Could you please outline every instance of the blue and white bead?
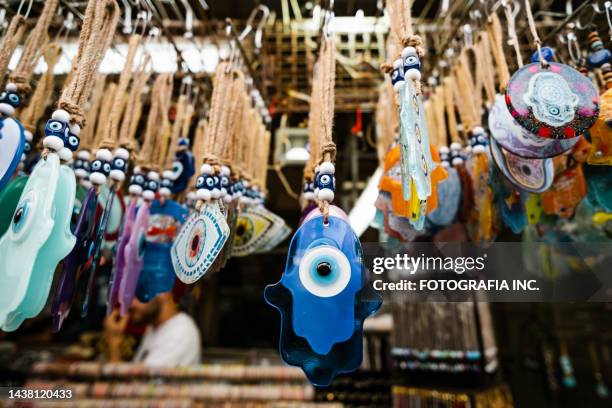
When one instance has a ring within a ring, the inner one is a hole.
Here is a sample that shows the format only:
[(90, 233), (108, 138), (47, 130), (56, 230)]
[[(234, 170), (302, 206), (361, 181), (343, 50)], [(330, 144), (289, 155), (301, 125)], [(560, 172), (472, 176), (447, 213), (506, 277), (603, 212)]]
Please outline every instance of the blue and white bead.
[(96, 186), (100, 186), (106, 183), (108, 177), (109, 177), (111, 170), (112, 153), (107, 149), (99, 149), (96, 153), (96, 158), (92, 162), (90, 166), (90, 171), (89, 180)]
[(64, 147), (65, 141), (69, 140), (70, 132), (70, 114), (64, 110), (59, 109), (54, 111), (51, 118), (47, 122), (44, 130), (45, 134), (45, 138), (43, 140), (44, 147), (54, 152), (60, 152)]
[(439, 152), (441, 164), (444, 168), (446, 168), (450, 167), (451, 163), (450, 149), (446, 146), (442, 146), (441, 148), (440, 146)]
[(89, 162), (90, 158), (90, 154), (87, 150), (82, 150), (77, 153), (77, 157), (73, 164), (73, 168), (76, 176), (80, 179), (87, 179), (90, 174), (90, 164)]
[(318, 166), (318, 170), (316, 174), (315, 181), (315, 194), (317, 199), (321, 201), (331, 202), (334, 200), (335, 190), (335, 168), (332, 162), (323, 162)]
[(8, 83), (5, 88), (5, 91), (0, 94), (0, 113), (6, 117), (14, 116), (15, 109), (19, 107), (21, 102), (21, 99), (17, 91), (17, 86), (13, 83)]
[(453, 142), (450, 147), (450, 154), (451, 164), (454, 166), (458, 166), (464, 163), (464, 159), (461, 151), (462, 149), (460, 144), (456, 142)]
[(477, 154), (484, 153), (488, 144), (488, 135), (483, 127), (477, 126), (472, 130), (472, 134), (469, 141), (472, 153)]
[(114, 152), (113, 157), (111, 163), (111, 167), (110, 176), (114, 181), (121, 182), (125, 180), (126, 174), (128, 170), (129, 151), (124, 148), (117, 148)]
[(310, 201), (314, 201), (315, 199), (314, 188), (314, 184), (313, 182), (305, 181), (304, 184), (303, 191), (303, 195), (304, 199)]
[(155, 199), (155, 196), (159, 188), (160, 184), (160, 178), (158, 172), (150, 171), (147, 175), (147, 179), (142, 196), (144, 200), (151, 201)]
[(399, 92), (405, 83), (404, 73), (403, 68), (403, 63), (401, 59), (398, 59), (393, 62), (393, 68), (390, 75), (392, 84), (395, 91)]
[(421, 65), (416, 48), (414, 47), (405, 47), (402, 52), (402, 60), (404, 76), (405, 79), (409, 79), (415, 81), (420, 81), (421, 77)]
[(137, 165), (134, 169), (134, 173), (130, 179), (130, 183), (128, 188), (128, 192), (132, 195), (136, 196), (140, 196), (143, 192), (145, 188), (147, 183), (147, 179), (146, 175), (142, 169)]
[(161, 179), (159, 192), (162, 197), (168, 198), (170, 197), (172, 193), (173, 179), (174, 173), (170, 170), (165, 170), (162, 174), (162, 179)]
[(221, 198), (227, 203), (231, 202), (233, 197), (230, 193), (231, 181), (231, 171), (229, 167), (225, 166), (221, 166), (219, 180), (220, 178), (220, 190)]
[(200, 171), (200, 176), (196, 180), (196, 196), (198, 200), (205, 201), (210, 201), (213, 197), (213, 190), (215, 187), (217, 181), (215, 180), (214, 171), (213, 167), (206, 163), (201, 166)]

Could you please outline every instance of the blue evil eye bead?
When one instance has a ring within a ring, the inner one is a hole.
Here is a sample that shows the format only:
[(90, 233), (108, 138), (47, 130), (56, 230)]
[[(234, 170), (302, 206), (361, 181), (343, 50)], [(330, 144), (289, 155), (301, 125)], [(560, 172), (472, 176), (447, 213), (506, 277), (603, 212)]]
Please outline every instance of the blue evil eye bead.
[(439, 153), (441, 164), (442, 166), (446, 168), (450, 167), (450, 150), (447, 146), (443, 146), (439, 148)]
[(128, 189), (129, 193), (135, 196), (140, 196), (145, 188), (147, 180), (145, 175), (140, 167), (136, 167), (132, 176), (130, 179), (130, 183)]
[(159, 193), (164, 197), (168, 197), (172, 194), (173, 181), (172, 176), (173, 178), (173, 172), (168, 170), (167, 170), (162, 173), (162, 180), (161, 178)]
[(318, 171), (315, 178), (315, 194), (318, 200), (329, 202), (332, 202), (334, 198), (335, 184), (335, 169), (334, 165), (330, 162), (324, 162), (319, 165)]
[[(551, 47), (545, 46), (546, 47), (541, 47), (541, 49), (542, 57), (548, 62), (552, 61), (554, 58), (555, 53), (553, 49)], [(540, 62), (539, 55), (538, 51), (537, 50), (531, 55), (530, 60), (531, 63), (535, 63)]]
[(160, 178), (158, 173), (153, 171), (149, 171), (147, 175), (142, 195), (143, 199), (150, 201), (154, 200), (157, 192), (160, 186)]
[(213, 175), (214, 170), (210, 164), (204, 163), (200, 168), (200, 176), (196, 180), (196, 196), (198, 200), (205, 201), (210, 201), (212, 197), (212, 191), (215, 187), (215, 179)]
[(462, 154), (461, 153), (461, 146), (458, 142), (453, 142), (450, 147), (450, 158), (452, 166), (458, 166), (464, 163), (464, 159)]
[(80, 139), (79, 136), (73, 133), (69, 133), (67, 138), (64, 141), (64, 146), (68, 148), (69, 150), (73, 152), (77, 151), (80, 143)]
[(596, 31), (589, 33), (588, 39), (589, 37), (590, 46), (592, 51), (587, 57), (587, 63), (590, 68), (601, 68), (605, 64), (610, 63), (612, 59), (610, 51), (604, 47), (604, 43)]
[(305, 181), (304, 183), (303, 192), (303, 196), (305, 200), (311, 201), (315, 200), (314, 187), (314, 183), (309, 181)]
[(311, 383), (318, 386), (328, 386), (337, 374), (354, 371), (361, 363), (363, 346), (362, 339), (363, 321), (381, 306), (380, 296), (371, 289), (361, 259), (361, 245), (347, 222), (338, 216), (330, 215), (327, 227), (323, 222), (321, 214), (304, 222), (296, 232), (291, 242), (284, 273), (277, 284), (266, 287), (264, 294), (266, 301), (281, 313), (280, 355), (285, 362), (303, 369)]
[(69, 121), (70, 123), (70, 114), (64, 110), (59, 109), (54, 111), (51, 118), (47, 122), (44, 131), (45, 135), (43, 142), (44, 147), (55, 152), (58, 152), (64, 148), (69, 136), (70, 130)]
[(421, 78), (421, 65), (416, 48), (412, 47), (406, 47), (402, 52), (402, 59), (404, 75), (404, 78), (416, 81), (419, 81)]
[(472, 130), (472, 134), (470, 138), (470, 145), (474, 154), (484, 153), (488, 144), (488, 140), (486, 132), (483, 127), (477, 126)]
[(189, 138), (181, 137), (178, 142), (179, 149), (185, 149), (189, 148), (190, 144)]
[(17, 91), (17, 86), (13, 83), (8, 83), (5, 88), (5, 91), (0, 94), (0, 113), (6, 116), (12, 116), (14, 113), (16, 108), (18, 108), (20, 104), (20, 97)]
[(393, 64), (393, 68), (390, 74), (393, 87), (395, 91), (399, 92), (404, 84), (404, 79), (403, 64), (401, 59), (396, 59)]
[(73, 167), (75, 174), (78, 178), (83, 179), (88, 178), (90, 171), (90, 165), (89, 161), (90, 159), (90, 155), (88, 151), (79, 151), (77, 154), (77, 159), (73, 162)]
[(103, 184), (107, 182), (107, 177), (110, 175), (111, 169), (112, 153), (107, 149), (99, 149), (96, 153), (96, 159), (91, 163), (90, 168), (90, 172), (89, 179), (93, 184), (98, 186)]
[(128, 169), (129, 151), (124, 148), (118, 148), (113, 152), (113, 157), (110, 163), (111, 168), (110, 175), (111, 179), (120, 182), (124, 181)]

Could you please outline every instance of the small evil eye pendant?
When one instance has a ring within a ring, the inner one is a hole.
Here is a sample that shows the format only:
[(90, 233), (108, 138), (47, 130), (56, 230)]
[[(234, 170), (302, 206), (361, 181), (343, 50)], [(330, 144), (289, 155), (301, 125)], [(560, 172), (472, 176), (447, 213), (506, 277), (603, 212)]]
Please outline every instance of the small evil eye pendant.
[(402, 52), (402, 60), (404, 75), (405, 79), (409, 79), (417, 81), (421, 80), (421, 65), (416, 48), (412, 47), (406, 47)]
[[(211, 165), (207, 164), (203, 164), (200, 169), (201, 174), (196, 180), (196, 196), (198, 200), (205, 201), (209, 201), (213, 198), (213, 191), (220, 182), (218, 177), (213, 175), (213, 169)], [(217, 187), (219, 196), (220, 194), (219, 186)]]
[(179, 151), (183, 151), (189, 148), (190, 144), (189, 138), (181, 137), (178, 142), (178, 149)]
[(442, 166), (446, 168), (450, 167), (450, 150), (447, 146), (444, 146), (440, 147), (439, 152), (440, 159)]
[(319, 167), (318, 172), (315, 178), (315, 192), (317, 199), (328, 202), (332, 202), (334, 198), (335, 186), (335, 169), (334, 165), (330, 162), (323, 162)]
[(90, 168), (91, 173), (89, 179), (93, 184), (97, 185), (101, 185), (106, 183), (107, 178), (111, 172), (111, 166), (112, 156), (111, 152), (107, 149), (101, 149), (96, 152), (96, 159), (91, 163)]
[(472, 130), (472, 134), (469, 141), (471, 147), (474, 154), (484, 153), (486, 149), (485, 149), (488, 144), (488, 137), (484, 128), (477, 126)]
[(311, 201), (315, 199), (314, 188), (314, 183), (309, 181), (305, 181), (304, 184), (303, 191), (303, 195), (304, 199)]
[(170, 196), (172, 192), (173, 182), (173, 172), (171, 171), (164, 171), (162, 175), (162, 178), (160, 184), (160, 189), (159, 191), (161, 195), (165, 197), (169, 197)]
[(119, 148), (114, 151), (113, 157), (110, 163), (111, 167), (110, 176), (115, 181), (121, 182), (125, 179), (128, 169), (129, 151), (123, 148)]
[(403, 87), (404, 83), (404, 78), (403, 63), (401, 59), (396, 59), (393, 64), (393, 68), (390, 74), (393, 87), (397, 93)]
[(140, 168), (134, 170), (134, 173), (130, 179), (130, 183), (128, 189), (129, 193), (137, 196), (141, 195), (146, 186), (147, 180), (145, 175)]
[(6, 116), (12, 116), (14, 113), (16, 108), (20, 107), (20, 97), (17, 91), (16, 85), (12, 83), (8, 83), (6, 86), (5, 91), (0, 94), (0, 113)]
[(142, 196), (144, 199), (150, 201), (154, 199), (157, 192), (160, 186), (160, 178), (158, 173), (152, 171), (147, 174), (146, 180), (143, 191)]
[(464, 163), (464, 158), (461, 151), (461, 146), (458, 142), (453, 142), (450, 147), (450, 159), (452, 166), (458, 166)]

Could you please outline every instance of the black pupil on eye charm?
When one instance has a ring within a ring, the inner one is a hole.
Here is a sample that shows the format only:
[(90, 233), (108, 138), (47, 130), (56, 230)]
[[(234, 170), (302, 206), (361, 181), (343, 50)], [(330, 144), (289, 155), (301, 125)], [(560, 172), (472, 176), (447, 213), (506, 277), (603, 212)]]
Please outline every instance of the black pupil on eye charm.
[(529, 175), (531, 174), (531, 170), (527, 165), (523, 165), (522, 168), (522, 170), (525, 175)]
[(18, 209), (17, 210), (14, 215), (13, 222), (15, 224), (19, 224), (20, 220), (21, 221), (23, 214), (23, 209), (22, 207)]
[(241, 236), (245, 233), (245, 229), (244, 225), (239, 225), (237, 228), (236, 233), (240, 236)]
[(331, 274), (332, 270), (331, 265), (327, 262), (322, 262), (317, 265), (317, 272), (320, 276), (325, 277)]
[(198, 235), (196, 235), (192, 240), (191, 247), (192, 251), (194, 251), (199, 247), (200, 239)]

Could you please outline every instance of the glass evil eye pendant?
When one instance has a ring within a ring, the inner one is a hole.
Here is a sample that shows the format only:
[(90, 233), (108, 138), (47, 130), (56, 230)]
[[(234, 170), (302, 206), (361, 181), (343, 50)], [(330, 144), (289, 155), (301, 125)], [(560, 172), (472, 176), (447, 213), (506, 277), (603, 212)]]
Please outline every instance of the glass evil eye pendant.
[(527, 192), (538, 193), (545, 191), (552, 185), (554, 177), (554, 168), (553, 159), (532, 159), (520, 157), (502, 148), (493, 137), (490, 142), (490, 147), (491, 155), (495, 163), (505, 177), (516, 187)]
[(539, 137), (557, 139), (571, 139), (581, 135), (594, 125), (599, 113), (599, 96), (596, 89), (589, 79), (574, 69), (566, 65), (553, 62), (549, 62), (545, 65), (538, 62), (527, 65), (518, 70), (509, 81), (505, 96), (506, 103), (512, 117), (523, 127), (531, 133)]
[(310, 382), (317, 386), (328, 386), (337, 374), (354, 371), (361, 364), (363, 347), (362, 340), (363, 321), (381, 307), (382, 301), (380, 296), (370, 288), (362, 261), (361, 244), (346, 220), (336, 215), (331, 206), (327, 225), (321, 213), (308, 219), (299, 227), (291, 241), (285, 270), (279, 282), (266, 287), (264, 294), (266, 301), (281, 313), (280, 355), (285, 362), (303, 369)]
[(25, 144), (25, 136), (24, 129), (20, 122), (13, 117), (15, 110), (20, 104), (20, 98), (17, 92), (16, 84), (10, 83), (6, 85), (6, 90), (0, 94), (0, 189), (2, 189), (11, 178), (16, 170), (21, 160)]

